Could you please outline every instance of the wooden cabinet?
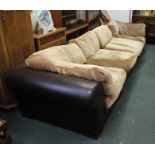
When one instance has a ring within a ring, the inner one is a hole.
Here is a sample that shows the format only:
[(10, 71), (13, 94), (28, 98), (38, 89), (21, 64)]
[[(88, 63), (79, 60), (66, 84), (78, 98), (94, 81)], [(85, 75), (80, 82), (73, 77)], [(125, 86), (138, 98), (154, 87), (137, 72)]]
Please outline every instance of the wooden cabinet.
[(40, 50), (53, 46), (62, 45), (60, 44), (65, 44), (66, 42), (66, 29), (64, 28), (56, 28), (56, 30), (49, 32), (46, 34), (34, 34), (34, 39), (35, 43), (36, 51)]
[(15, 105), (12, 102), (12, 100), (8, 94), (4, 84), (2, 80), (2, 77), (5, 72), (12, 67), (20, 63), (25, 60), (28, 56), (34, 52), (34, 45), (32, 28), (30, 15), (29, 11), (17, 11), (13, 10), (15, 11), (0, 11), (0, 107), (6, 108), (6, 109), (10, 108)]
[[(145, 16), (145, 10), (141, 11), (142, 10), (137, 11), (139, 10), (135, 10), (134, 12), (133, 10), (133, 14), (132, 21), (134, 23), (145, 23), (146, 25), (146, 36), (147, 42), (155, 42), (155, 14), (153, 15), (152, 13), (151, 16), (147, 10), (146, 11), (147, 14)], [(150, 14), (151, 12), (153, 10), (150, 10)]]
[(66, 27), (66, 39), (69, 40), (79, 36), (88, 31), (88, 27), (86, 10), (51, 10), (52, 18), (53, 16), (54, 25), (57, 27)]
[(67, 40), (69, 40), (77, 37), (83, 34), (89, 30), (90, 30), (100, 25), (98, 22), (96, 25), (97, 19), (96, 21), (98, 14), (99, 16), (99, 11), (97, 10), (90, 10), (92, 11), (84, 10), (51, 10), (52, 17), (54, 22), (54, 25), (57, 27), (66, 27), (66, 36)]

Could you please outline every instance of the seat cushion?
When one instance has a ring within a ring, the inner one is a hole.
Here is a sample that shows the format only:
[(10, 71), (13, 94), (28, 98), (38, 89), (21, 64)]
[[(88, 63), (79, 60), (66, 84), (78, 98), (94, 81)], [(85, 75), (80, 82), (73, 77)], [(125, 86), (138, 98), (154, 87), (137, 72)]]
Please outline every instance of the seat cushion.
[(86, 63), (89, 64), (93, 64), (101, 66), (111, 67), (122, 68), (128, 72), (134, 65), (137, 59), (137, 58), (138, 57), (133, 54), (129, 52), (125, 52), (110, 50), (102, 49), (100, 50), (93, 56), (88, 59), (87, 59)]
[(127, 51), (133, 53), (137, 56), (139, 56), (141, 53), (144, 46), (144, 43), (143, 43), (139, 41), (129, 39), (117, 38), (112, 38), (112, 39), (105, 47), (105, 49), (117, 50), (122, 51)]
[(88, 58), (93, 55), (98, 51), (100, 47), (98, 39), (95, 33), (96, 32), (90, 31), (81, 36), (75, 39), (70, 40), (69, 42), (72, 43), (76, 43), (81, 49), (85, 57)]
[(81, 50), (76, 44), (72, 43), (72, 44), (56, 46), (48, 48), (32, 54), (30, 57), (32, 57), (37, 56), (35, 57), (41, 56), (50, 58), (52, 60), (56, 60), (75, 63), (81, 64), (86, 62), (86, 60), (84, 56), (82, 51)]
[(104, 47), (107, 43), (111, 41), (112, 37), (112, 34), (110, 30), (107, 25), (102, 25), (92, 30), (96, 33), (96, 34), (98, 38), (100, 45), (101, 48), (105, 48)]

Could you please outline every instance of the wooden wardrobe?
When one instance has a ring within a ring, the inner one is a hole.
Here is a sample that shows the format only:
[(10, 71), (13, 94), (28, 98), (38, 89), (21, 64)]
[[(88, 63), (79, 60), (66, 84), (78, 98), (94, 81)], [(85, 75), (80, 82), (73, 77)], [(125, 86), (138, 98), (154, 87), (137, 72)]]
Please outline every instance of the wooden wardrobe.
[(15, 103), (9, 94), (2, 79), (3, 74), (9, 69), (22, 62), (31, 54), (34, 52), (34, 45), (32, 27), (30, 13), (29, 11), (19, 11), (12, 10), (8, 11), (0, 11), (0, 108), (3, 108), (8, 109), (16, 105), (15, 104)]

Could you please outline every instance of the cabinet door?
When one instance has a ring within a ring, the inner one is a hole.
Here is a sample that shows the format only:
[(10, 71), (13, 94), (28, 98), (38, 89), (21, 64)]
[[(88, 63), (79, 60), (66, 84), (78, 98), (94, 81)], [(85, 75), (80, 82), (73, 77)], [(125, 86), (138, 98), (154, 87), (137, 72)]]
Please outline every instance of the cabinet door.
[(0, 104), (1, 104), (3, 103), (5, 98), (6, 98), (2, 82), (1, 77), (5, 71), (9, 69), (9, 64), (7, 51), (7, 47), (6, 47), (4, 35), (2, 21), (3, 23), (3, 19), (1, 15), (1, 11), (0, 13)]
[(35, 51), (34, 43), (33, 34), (32, 25), (31, 21), (30, 12), (28, 11), (16, 11), (16, 17), (17, 31), (19, 39), (21, 42), (21, 44), (19, 45), (23, 55), (24, 59), (25, 59)]
[(34, 44), (33, 40), (32, 29), (29, 12), (27, 11), (3, 11), (3, 26), (6, 44), (9, 58), (10, 67), (14, 67), (13, 66), (18, 64), (25, 60), (25, 58), (29, 56), (30, 54), (34, 52)]
[(11, 95), (6, 88), (1, 78), (3, 74), (4, 73), (10, 68), (20, 63), (26, 59), (30, 54), (34, 52), (34, 43), (33, 38), (31, 21), (29, 11), (0, 11), (0, 108), (4, 108), (7, 109), (15, 106), (15, 104), (14, 100)]
[(10, 67), (12, 67), (17, 64), (21, 62), (21, 60), (24, 60), (24, 55), (23, 57), (22, 51), (19, 45), (20, 44), (22, 40), (19, 40), (19, 34), (17, 32), (18, 26), (16, 22), (16, 15), (15, 17), (16, 11), (3, 11), (2, 17), (3, 19), (3, 27), (5, 39), (8, 53), (10, 65)]
[(5, 39), (3, 28), (3, 17), (1, 16), (1, 12), (0, 15), (0, 77), (2, 73), (9, 69), (9, 62), (8, 59), (9, 61), (7, 50)]

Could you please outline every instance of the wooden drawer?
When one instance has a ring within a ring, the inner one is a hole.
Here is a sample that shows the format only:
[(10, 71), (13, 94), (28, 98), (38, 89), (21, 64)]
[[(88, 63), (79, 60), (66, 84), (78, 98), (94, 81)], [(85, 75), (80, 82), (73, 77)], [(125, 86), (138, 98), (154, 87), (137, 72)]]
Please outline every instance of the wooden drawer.
[(40, 39), (40, 45), (42, 45), (46, 44), (50, 42), (52, 42), (59, 39), (60, 38), (65, 36), (64, 32), (59, 32), (61, 33), (52, 34), (54, 35), (49, 35)]
[(65, 44), (66, 40), (66, 32), (65, 30), (67, 29), (63, 28), (57, 28), (55, 31), (47, 33), (48, 34), (36, 34), (34, 35), (34, 39), (35, 43), (36, 51), (44, 49), (50, 47), (58, 45)]
[(132, 21), (134, 23), (150, 23), (155, 22), (155, 17), (153, 16), (133, 16)]
[(47, 44), (43, 44), (40, 46), (40, 50), (45, 49), (49, 47), (56, 46), (63, 44), (65, 44), (66, 40), (66, 38), (64, 37), (62, 37), (58, 39), (51, 42), (45, 43)]
[(147, 29), (148, 36), (154, 36), (155, 38), (155, 23), (150, 23), (152, 24), (148, 24)]

